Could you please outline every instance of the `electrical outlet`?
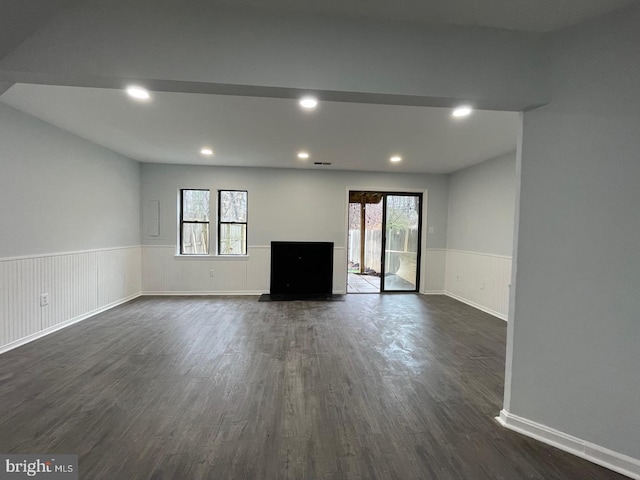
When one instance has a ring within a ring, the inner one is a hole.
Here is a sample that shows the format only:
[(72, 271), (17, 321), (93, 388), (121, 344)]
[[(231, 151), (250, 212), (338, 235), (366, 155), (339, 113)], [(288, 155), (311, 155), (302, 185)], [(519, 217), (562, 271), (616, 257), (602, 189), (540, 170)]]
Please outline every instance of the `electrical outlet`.
[(456, 274), (456, 281), (459, 281), (460, 279), (460, 275), (458, 274)]
[(210, 270), (210, 277), (214, 277), (215, 275), (215, 274), (214, 270)]
[(49, 294), (47, 293), (45, 293), (40, 295), (40, 306), (45, 306), (49, 305)]
[(483, 280), (480, 284), (480, 289), (484, 290), (486, 286), (486, 282), (484, 281)]

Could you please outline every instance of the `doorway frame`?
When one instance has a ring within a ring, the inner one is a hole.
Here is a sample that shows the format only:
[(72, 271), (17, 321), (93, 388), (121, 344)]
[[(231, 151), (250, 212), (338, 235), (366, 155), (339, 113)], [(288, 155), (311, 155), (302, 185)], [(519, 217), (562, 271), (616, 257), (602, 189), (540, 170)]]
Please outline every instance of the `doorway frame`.
[[(422, 229), (423, 221), (423, 211), (422, 206), (424, 195), (420, 192), (412, 192), (405, 191), (401, 192), (379, 192), (383, 194), (383, 208), (382, 231), (382, 249), (380, 293), (420, 293), (420, 287), (422, 260), (423, 253), (422, 238), (423, 233)], [(386, 201), (389, 196), (415, 196), (419, 198), (420, 203), (420, 207), (418, 222), (418, 231), (419, 239), (417, 253), (417, 267), (420, 266), (420, 268), (416, 268), (415, 290), (390, 290), (385, 288), (386, 264), (387, 227), (387, 205)]]
[(397, 194), (408, 193), (410, 194), (421, 193), (422, 195), (420, 235), (420, 248), (421, 254), (419, 260), (419, 265), (417, 271), (417, 280), (418, 284), (416, 291), (398, 291), (378, 292), (381, 293), (411, 293), (426, 294), (425, 290), (428, 268), (427, 255), (428, 257), (428, 243), (427, 239), (428, 227), (428, 188), (411, 188), (399, 186), (391, 187), (380, 187), (375, 185), (361, 186), (353, 186), (347, 185), (345, 191), (344, 214), (344, 261), (341, 267), (344, 273), (345, 291), (348, 295), (348, 269), (347, 265), (348, 253), (349, 219), (349, 191), (367, 191), (378, 192), (388, 194)]

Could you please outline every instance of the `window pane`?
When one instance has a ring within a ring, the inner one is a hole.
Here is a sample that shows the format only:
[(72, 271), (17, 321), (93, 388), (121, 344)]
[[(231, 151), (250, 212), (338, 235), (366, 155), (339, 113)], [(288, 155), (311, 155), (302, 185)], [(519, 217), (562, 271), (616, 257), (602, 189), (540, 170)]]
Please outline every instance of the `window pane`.
[(229, 254), (246, 255), (246, 224), (220, 224), (219, 254), (224, 255)]
[(209, 222), (209, 191), (203, 190), (183, 190), (183, 221), (198, 221)]
[(242, 223), (247, 222), (247, 191), (220, 191), (220, 222), (237, 222)]
[(208, 242), (209, 240), (209, 224), (193, 224), (183, 223), (182, 247), (181, 250), (182, 254), (208, 254), (209, 250)]

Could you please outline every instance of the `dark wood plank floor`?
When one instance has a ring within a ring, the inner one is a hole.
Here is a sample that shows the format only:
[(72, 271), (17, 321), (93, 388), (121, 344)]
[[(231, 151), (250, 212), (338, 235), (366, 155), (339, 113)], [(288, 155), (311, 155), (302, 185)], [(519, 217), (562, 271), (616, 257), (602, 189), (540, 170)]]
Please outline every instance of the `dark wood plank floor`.
[(141, 298), (0, 356), (0, 453), (78, 453), (81, 480), (189, 479), (475, 479), (597, 480), (626, 478), (500, 427), (494, 420), (502, 405), (506, 323), (446, 297), (409, 295), (350, 295), (342, 302), (258, 302), (256, 297), (177, 298)]

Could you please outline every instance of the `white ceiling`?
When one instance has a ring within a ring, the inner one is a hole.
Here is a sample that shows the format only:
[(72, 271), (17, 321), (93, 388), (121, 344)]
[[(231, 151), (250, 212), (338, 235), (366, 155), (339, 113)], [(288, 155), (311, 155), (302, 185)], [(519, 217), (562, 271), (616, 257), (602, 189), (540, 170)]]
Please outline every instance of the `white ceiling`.
[(501, 28), (515, 30), (546, 32), (555, 31), (578, 22), (630, 4), (637, 0), (427, 0), (247, 0), (208, 0), (211, 4), (241, 7), (256, 7), (283, 10), (385, 19), (404, 20), (433, 24), (476, 26)]
[(52, 19), (55, 15), (79, 2), (81, 0), (0, 0), (0, 58), (7, 54)]
[[(588, 18), (634, 3), (639, 0), (344, 0), (180, 0), (187, 9), (191, 4), (204, 2), (212, 8), (219, 6), (230, 6), (240, 8), (262, 8), (291, 11), (372, 18), (380, 20), (405, 20), (422, 23), (437, 24), (493, 27), (515, 30), (546, 32), (554, 31)], [(97, 11), (103, 9), (107, 1), (117, 8), (117, 0), (1, 0), (0, 5), (0, 59), (66, 9), (70, 10), (85, 4)]]
[[(142, 162), (302, 168), (325, 168), (350, 170), (448, 173), (515, 150), (518, 116), (514, 113), (479, 111), (467, 119), (456, 121), (451, 118), (449, 110), (436, 108), (325, 102), (312, 114), (301, 112), (294, 100), (181, 93), (155, 93), (153, 101), (147, 104), (134, 103), (119, 90), (73, 87), (17, 84), (0, 96), (1, 101), (98, 144)], [(634, 3), (639, 0), (259, 0), (182, 0), (185, 9), (194, 4), (240, 8), (274, 9), (286, 15), (286, 11), (389, 20), (406, 20), (420, 23), (492, 27), (539, 32), (554, 31), (588, 18)], [(86, 5), (116, 8), (116, 0), (52, 0), (3, 0), (0, 9), (0, 59), (64, 10)], [(204, 158), (197, 151), (207, 144), (217, 152), (213, 158)], [(313, 156), (306, 163), (296, 159), (295, 152), (307, 149)], [(403, 155), (404, 162), (391, 165), (387, 159), (393, 154)], [(313, 161), (332, 162), (331, 167), (313, 167)], [(10, 84), (0, 82), (0, 94)]]
[[(450, 109), (337, 102), (322, 102), (314, 112), (301, 111), (296, 100), (222, 95), (155, 92), (151, 101), (143, 103), (132, 100), (121, 90), (58, 86), (16, 84), (1, 96), (0, 101), (105, 147), (141, 162), (287, 168), (315, 168), (363, 171), (441, 173), (448, 173), (515, 150), (519, 117), (517, 113), (477, 111), (465, 119), (452, 119)], [(215, 150), (214, 157), (204, 157), (198, 152), (205, 145)], [(295, 153), (305, 149), (312, 155), (308, 161), (298, 160)], [(388, 159), (393, 153), (404, 157), (400, 164), (391, 164)], [(328, 167), (313, 166), (313, 161), (333, 163)]]

